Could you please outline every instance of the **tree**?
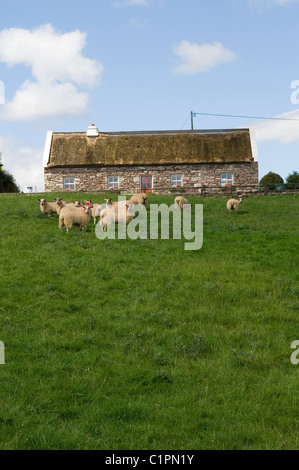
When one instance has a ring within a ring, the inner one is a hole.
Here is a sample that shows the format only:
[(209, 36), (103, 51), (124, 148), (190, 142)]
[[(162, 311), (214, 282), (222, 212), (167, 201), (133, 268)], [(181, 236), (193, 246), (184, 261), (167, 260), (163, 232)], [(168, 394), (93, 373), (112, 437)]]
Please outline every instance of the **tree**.
[(267, 185), (269, 189), (275, 189), (275, 186), (281, 184), (285, 183), (284, 182), (283, 178), (278, 174), (273, 172), (270, 172), (264, 176), (260, 181), (260, 185)]
[(295, 188), (299, 188), (299, 173), (295, 171), (291, 174), (290, 173), (286, 179), (287, 187), (287, 188), (291, 189)]
[(13, 176), (7, 171), (3, 170), (3, 166), (1, 162), (1, 152), (0, 154), (0, 193), (10, 193), (19, 192), (19, 189), (17, 185)]

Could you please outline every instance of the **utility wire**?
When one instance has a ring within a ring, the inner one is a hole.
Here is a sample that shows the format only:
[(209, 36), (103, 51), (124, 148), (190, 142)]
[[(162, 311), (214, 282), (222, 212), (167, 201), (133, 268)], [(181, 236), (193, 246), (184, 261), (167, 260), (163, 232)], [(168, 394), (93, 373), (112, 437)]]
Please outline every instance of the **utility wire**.
[(184, 123), (180, 129), (181, 131), (183, 129), (187, 122), (190, 118), (190, 114), (189, 113)]
[(250, 116), (242, 115), (237, 115), (223, 114), (203, 113), (192, 113), (195, 118), (198, 115), (212, 116), (221, 117), (240, 118), (250, 119), (267, 120), (289, 121), (299, 121), (299, 119), (293, 118), (295, 119), (289, 118), (285, 118), (265, 117)]

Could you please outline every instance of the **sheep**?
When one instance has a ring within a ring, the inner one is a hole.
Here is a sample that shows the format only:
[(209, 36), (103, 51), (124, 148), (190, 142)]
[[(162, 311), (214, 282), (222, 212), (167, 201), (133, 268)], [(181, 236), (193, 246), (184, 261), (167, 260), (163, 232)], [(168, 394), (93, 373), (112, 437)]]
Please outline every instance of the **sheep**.
[(61, 210), (59, 218), (59, 228), (62, 230), (65, 225), (67, 233), (73, 225), (78, 225), (83, 230), (89, 222), (91, 214), (91, 207), (89, 206), (82, 207), (77, 208), (65, 207)]
[(240, 199), (231, 199), (227, 202), (226, 206), (227, 206), (228, 211), (238, 211), (239, 208), (242, 202), (242, 198), (238, 198)]
[(62, 208), (66, 206), (66, 202), (61, 199), (63, 198), (54, 198), (54, 199), (56, 202), (56, 211), (58, 215), (59, 215), (62, 209)]
[(188, 200), (181, 196), (177, 196), (174, 201), (176, 209), (177, 208), (183, 209), (184, 207), (184, 205), (186, 205), (190, 206), (190, 203), (189, 205)]
[(146, 193), (140, 193), (138, 194), (133, 194), (129, 202), (131, 204), (138, 204), (146, 206), (148, 202), (147, 195)]
[(70, 203), (66, 203), (66, 202), (61, 199), (63, 198), (55, 198), (55, 199), (57, 206), (57, 214), (59, 215), (63, 207), (72, 207), (70, 208), (78, 207), (82, 207), (82, 203), (79, 201), (74, 201)]
[(108, 225), (115, 223), (121, 223), (127, 225), (134, 217), (132, 210), (133, 204), (130, 203), (130, 201), (125, 201), (113, 202), (110, 198), (106, 200), (106, 208), (102, 209), (99, 214), (97, 209), (96, 215), (100, 215), (100, 226), (104, 231), (107, 230)]
[(92, 216), (94, 220), (94, 224), (98, 223), (97, 222), (97, 218), (100, 214), (100, 212), (103, 208), (103, 206), (99, 204), (94, 204), (92, 208), (91, 209), (91, 216)]
[(81, 202), (79, 201), (72, 201), (74, 202), (68, 203), (65, 205), (68, 207), (81, 207), (83, 206)]
[(48, 214), (49, 218), (52, 214), (53, 213), (57, 213), (57, 203), (55, 202), (48, 202), (47, 199), (38, 199), (40, 203), (40, 208), (41, 212)]

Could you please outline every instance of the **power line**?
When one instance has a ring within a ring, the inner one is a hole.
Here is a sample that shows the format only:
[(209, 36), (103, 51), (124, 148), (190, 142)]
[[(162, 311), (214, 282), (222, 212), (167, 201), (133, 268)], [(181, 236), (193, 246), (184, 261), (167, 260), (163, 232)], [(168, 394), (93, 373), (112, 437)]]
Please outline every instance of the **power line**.
[(189, 119), (189, 113), (183, 125), (180, 129), (181, 130), (182, 130)]
[(212, 116), (221, 117), (240, 118), (250, 119), (267, 120), (289, 121), (299, 121), (299, 119), (293, 118), (295, 119), (289, 118), (285, 118), (265, 117), (252, 116), (240, 115), (223, 114), (205, 113), (196, 113), (192, 112), (192, 116), (195, 117), (198, 115)]

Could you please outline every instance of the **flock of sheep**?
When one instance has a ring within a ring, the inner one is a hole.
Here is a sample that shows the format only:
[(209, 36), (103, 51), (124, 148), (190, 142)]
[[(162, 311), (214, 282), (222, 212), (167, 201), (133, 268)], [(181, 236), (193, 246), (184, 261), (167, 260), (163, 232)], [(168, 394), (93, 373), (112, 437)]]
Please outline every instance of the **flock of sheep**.
[[(59, 228), (62, 230), (65, 225), (67, 233), (72, 226), (78, 226), (84, 229), (89, 222), (91, 217), (93, 217), (95, 225), (99, 216), (100, 227), (106, 231), (108, 226), (114, 223), (121, 223), (126, 225), (134, 218), (135, 208), (136, 205), (142, 205), (147, 206), (148, 202), (147, 194), (141, 193), (132, 195), (130, 200), (114, 202), (110, 199), (105, 199), (106, 205), (97, 204), (93, 204), (92, 201), (84, 201), (84, 206), (79, 200), (71, 203), (67, 203), (60, 198), (54, 198), (55, 202), (48, 202), (47, 199), (39, 199), (41, 212), (48, 214), (49, 217), (54, 213), (59, 214)], [(227, 203), (227, 209), (230, 211), (238, 211), (239, 207), (242, 202), (241, 198), (237, 199), (230, 199)], [(184, 205), (189, 205), (188, 200), (181, 196), (177, 196), (174, 201), (176, 208), (184, 209)]]

